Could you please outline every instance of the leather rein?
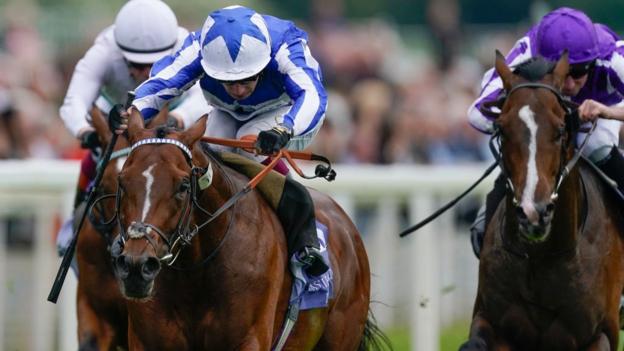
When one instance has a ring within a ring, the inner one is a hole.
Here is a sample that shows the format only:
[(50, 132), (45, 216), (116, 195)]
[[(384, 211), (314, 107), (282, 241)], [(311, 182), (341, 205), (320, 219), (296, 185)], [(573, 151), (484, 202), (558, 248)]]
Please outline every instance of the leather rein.
[[(309, 152), (283, 149), (272, 155), (266, 155), (271, 157), (271, 162), (242, 188), (221, 205), (215, 212), (211, 213), (200, 205), (198, 198), (201, 191), (210, 186), (212, 182), (213, 170), (211, 161), (206, 168), (195, 166), (192, 161), (192, 153), (189, 148), (178, 140), (166, 138), (150, 138), (138, 142), (131, 146), (131, 152), (142, 145), (167, 144), (176, 146), (184, 155), (190, 168), (190, 184), (186, 191), (186, 199), (176, 226), (172, 233), (167, 234), (157, 227), (148, 223), (141, 223), (149, 229), (142, 235), (130, 234), (126, 232), (120, 220), (120, 209), (122, 190), (118, 184), (115, 203), (115, 214), (108, 223), (116, 220), (119, 226), (121, 246), (129, 239), (144, 238), (156, 249), (156, 242), (148, 234), (151, 229), (164, 241), (168, 251), (158, 259), (171, 267), (176, 260), (183, 248), (190, 245), (193, 238), (205, 227), (234, 205), (246, 194), (253, 190), (277, 164), (284, 157), (294, 171), (305, 179), (323, 178), (330, 182), (335, 179), (336, 173), (332, 168), (331, 163), (326, 157)], [(202, 142), (240, 148), (249, 152), (255, 152), (255, 139), (238, 140), (207, 137), (202, 137)], [(316, 166), (314, 175), (308, 176), (299, 168), (295, 161), (297, 160), (319, 161), (323, 163)], [(230, 231), (228, 230), (213, 250), (198, 266), (204, 264), (214, 257), (221, 247)], [(208, 217), (204, 222), (199, 225), (192, 223), (192, 212), (196, 209)]]

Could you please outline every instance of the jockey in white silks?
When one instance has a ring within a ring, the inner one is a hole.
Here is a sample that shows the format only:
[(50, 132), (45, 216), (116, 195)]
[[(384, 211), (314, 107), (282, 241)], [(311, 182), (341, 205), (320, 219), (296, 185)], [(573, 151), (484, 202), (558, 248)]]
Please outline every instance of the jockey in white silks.
[[(97, 134), (91, 124), (90, 110), (93, 105), (97, 106), (104, 114), (108, 114), (114, 104), (125, 102), (127, 92), (133, 90), (148, 77), (161, 69), (155, 62), (172, 53), (182, 46), (184, 39), (188, 34), (187, 30), (178, 26), (175, 14), (165, 3), (159, 0), (133, 0), (126, 3), (120, 10), (116, 17), (115, 23), (102, 31), (96, 38), (94, 43), (76, 65), (63, 104), (60, 109), (60, 114), (68, 130), (81, 141), (81, 147), (99, 151), (99, 142)], [(190, 87), (188, 92), (169, 105), (170, 116), (177, 119), (179, 125), (191, 125), (200, 117), (211, 109), (203, 98), (200, 87)], [(89, 184), (95, 177), (95, 167), (99, 155), (90, 152), (82, 161), (74, 207), (78, 207), (86, 198)], [(72, 235), (71, 220), (69, 220), (59, 234), (59, 248), (62, 252)]]

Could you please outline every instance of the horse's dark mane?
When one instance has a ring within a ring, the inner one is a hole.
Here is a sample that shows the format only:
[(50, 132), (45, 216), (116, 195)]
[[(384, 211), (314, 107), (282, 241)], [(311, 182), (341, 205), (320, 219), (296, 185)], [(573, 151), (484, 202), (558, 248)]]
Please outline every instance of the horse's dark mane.
[(541, 57), (533, 57), (523, 62), (514, 68), (513, 73), (522, 77), (532, 82), (539, 81), (546, 75), (552, 72), (555, 66), (555, 62), (553, 62)]
[(155, 128), (155, 136), (158, 138), (166, 138), (167, 135), (177, 131), (177, 129), (173, 127), (166, 125), (161, 125)]
[(211, 147), (211, 144), (204, 142), (200, 142), (201, 148), (203, 152), (207, 154), (209, 157), (214, 159), (222, 164), (223, 164), (223, 161), (221, 157), (219, 152), (215, 150)]

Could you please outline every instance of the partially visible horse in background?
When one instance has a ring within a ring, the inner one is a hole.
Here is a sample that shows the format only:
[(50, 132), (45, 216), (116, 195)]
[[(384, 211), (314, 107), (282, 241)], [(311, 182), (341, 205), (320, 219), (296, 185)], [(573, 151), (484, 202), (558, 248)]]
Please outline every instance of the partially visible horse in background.
[[(282, 226), (269, 204), (257, 191), (249, 192), (219, 216), (212, 215), (247, 183), (247, 179), (222, 163), (216, 155), (204, 151), (199, 142), (205, 131), (206, 123), (205, 117), (183, 133), (165, 129), (145, 129), (139, 114), (132, 114), (129, 123), (129, 137), (134, 147), (119, 176), (119, 223), (125, 243), (115, 259), (115, 272), (127, 301), (129, 317), (129, 350), (270, 350), (277, 338), (286, 316), (292, 278), (288, 272), (286, 240)], [(343, 210), (327, 196), (316, 191), (311, 191), (316, 210), (316, 217), (328, 230), (328, 248), (333, 274), (333, 295), (327, 308), (302, 311), (285, 346), (285, 350), (365, 350), (375, 343), (375, 325), (369, 320), (370, 274), (368, 260), (358, 231)], [(201, 191), (198, 187), (198, 178), (211, 171), (210, 186)], [(180, 240), (190, 240), (185, 249), (179, 249)], [(175, 266), (162, 265), (169, 262), (176, 256)]]
[(618, 308), (624, 281), (623, 219), (621, 205), (575, 148), (577, 117), (559, 91), (569, 71), (567, 52), (554, 66), (551, 74), (541, 75), (538, 81), (528, 79), (549, 63), (537, 58), (520, 67), (513, 73), (505, 63), (503, 56), (497, 51), (495, 70), (502, 79), (506, 93), (500, 115), (494, 124), (500, 137), (500, 166), (508, 184), (508, 192), (488, 226), (480, 258), (478, 290), (469, 339), (460, 350), (615, 350), (618, 344), (619, 325)]
[[(78, 268), (77, 310), (79, 351), (93, 350), (114, 350), (127, 348), (128, 315), (125, 300), (121, 294), (113, 272), (113, 268), (109, 250), (117, 231), (114, 220), (115, 212), (115, 194), (117, 187), (117, 176), (131, 149), (126, 134), (118, 138), (114, 148), (114, 154), (107, 166), (99, 187), (94, 190), (99, 195), (91, 210), (87, 212), (88, 219), (84, 223), (78, 238), (76, 253)], [(93, 126), (98, 135), (103, 150), (111, 140), (112, 134), (109, 129), (106, 119), (95, 106), (91, 112)], [(149, 122), (151, 126), (164, 124), (169, 110), (163, 109), (159, 115)]]

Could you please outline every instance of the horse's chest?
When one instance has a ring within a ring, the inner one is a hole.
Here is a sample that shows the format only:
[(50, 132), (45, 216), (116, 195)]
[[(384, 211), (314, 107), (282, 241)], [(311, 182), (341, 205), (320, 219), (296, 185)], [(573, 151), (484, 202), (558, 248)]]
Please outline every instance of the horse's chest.
[(535, 265), (528, 261), (508, 260), (498, 255), (496, 264), (488, 264), (492, 258), (483, 257), (482, 265), (483, 275), (479, 293), (482, 299), (483, 309), (491, 318), (492, 323), (507, 333), (521, 335), (526, 342), (544, 345), (549, 340), (567, 340), (573, 346), (591, 338), (600, 317), (594, 308), (598, 302), (590, 287), (582, 283), (586, 279), (579, 279), (586, 275), (576, 264), (548, 265)]

